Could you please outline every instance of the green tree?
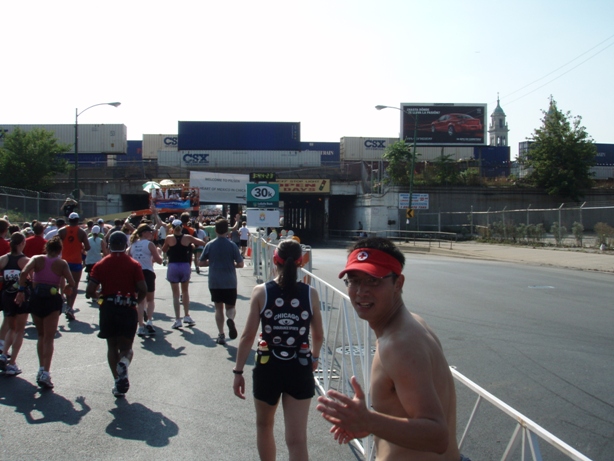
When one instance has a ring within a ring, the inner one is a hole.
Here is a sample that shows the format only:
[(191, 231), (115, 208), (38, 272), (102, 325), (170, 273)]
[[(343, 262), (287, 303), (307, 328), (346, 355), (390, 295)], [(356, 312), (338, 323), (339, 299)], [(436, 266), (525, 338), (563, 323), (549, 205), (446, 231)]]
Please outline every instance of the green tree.
[(582, 195), (582, 190), (591, 187), (593, 183), (590, 171), (595, 162), (597, 150), (592, 139), (581, 124), (581, 117), (572, 117), (570, 112), (564, 113), (558, 109), (556, 102), (551, 96), (548, 112), (542, 111), (544, 115), (541, 128), (536, 129), (529, 141), (533, 142), (526, 157), (521, 160), (523, 164), (533, 169), (528, 177), (528, 181), (536, 186), (544, 188), (549, 194), (571, 199), (578, 202)]
[[(387, 147), (383, 155), (384, 160), (388, 161), (388, 165), (386, 171), (388, 177), (384, 180), (388, 184), (392, 184), (400, 186), (409, 186), (411, 174), (412, 147), (404, 141), (402, 140)], [(414, 161), (414, 168), (415, 166), (415, 159)]]
[(42, 129), (34, 129), (27, 132), (18, 128), (4, 136), (4, 145), (0, 150), (0, 182), (3, 186), (33, 190), (47, 190), (52, 183), (56, 174), (66, 172), (68, 168), (66, 161), (57, 156), (69, 151), (72, 145), (59, 143), (53, 132)]
[(432, 165), (436, 182), (439, 185), (457, 185), (460, 181), (460, 176), (457, 164), (451, 155), (443, 155), (443, 154), (433, 161)]

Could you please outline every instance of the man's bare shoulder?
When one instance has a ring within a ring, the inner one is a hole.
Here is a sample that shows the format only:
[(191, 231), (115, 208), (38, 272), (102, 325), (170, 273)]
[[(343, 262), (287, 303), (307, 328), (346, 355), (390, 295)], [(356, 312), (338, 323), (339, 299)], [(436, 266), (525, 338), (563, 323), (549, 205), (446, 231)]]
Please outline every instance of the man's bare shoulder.
[(394, 367), (402, 363), (407, 364), (408, 360), (412, 362), (418, 367), (427, 365), (432, 361), (434, 356), (442, 355), (441, 344), (433, 331), (419, 315), (407, 312), (400, 316), (386, 329), (384, 334), (378, 340), (378, 351), (383, 365)]

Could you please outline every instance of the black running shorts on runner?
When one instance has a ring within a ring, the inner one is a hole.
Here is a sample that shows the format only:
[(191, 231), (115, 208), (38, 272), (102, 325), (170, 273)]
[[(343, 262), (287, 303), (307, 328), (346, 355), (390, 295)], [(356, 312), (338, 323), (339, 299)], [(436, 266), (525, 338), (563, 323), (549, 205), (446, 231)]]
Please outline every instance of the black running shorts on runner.
[(62, 312), (63, 302), (62, 296), (58, 293), (49, 297), (38, 297), (33, 293), (30, 298), (29, 305), (29, 309), (32, 315), (42, 318), (46, 317), (54, 312)]
[(286, 362), (275, 359), (271, 357), (268, 362), (264, 365), (257, 363), (253, 371), (253, 395), (255, 399), (263, 401), (271, 405), (276, 405), (279, 399), (282, 394), (287, 394), (298, 400), (309, 399), (315, 395), (315, 382), (311, 365), (306, 366), (302, 365), (295, 359)]
[(210, 293), (212, 302), (217, 303), (223, 303), (232, 306), (236, 305), (237, 295), (237, 289), (209, 289)]
[(2, 290), (1, 295), (1, 303), (2, 305), (0, 309), (4, 311), (4, 315), (8, 317), (24, 314), (30, 313), (29, 302), (25, 301), (20, 305), (15, 304), (14, 300), (18, 292), (9, 292), (6, 290)]
[(156, 288), (155, 285), (156, 276), (154, 272), (146, 269), (143, 272), (145, 279), (145, 280), (147, 287), (147, 293), (154, 293)]
[(100, 329), (98, 337), (104, 339), (122, 337), (129, 339), (134, 339), (136, 332), (138, 321), (138, 314), (136, 308), (124, 306), (117, 306), (113, 303), (108, 301), (104, 301), (99, 310), (99, 321)]

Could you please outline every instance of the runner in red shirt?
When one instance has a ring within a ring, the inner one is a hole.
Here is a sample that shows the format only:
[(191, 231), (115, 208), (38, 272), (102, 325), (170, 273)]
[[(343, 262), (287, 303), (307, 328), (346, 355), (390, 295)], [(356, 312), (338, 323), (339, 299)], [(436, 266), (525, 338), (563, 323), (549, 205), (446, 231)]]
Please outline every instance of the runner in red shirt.
[(30, 258), (37, 255), (41, 255), (45, 253), (45, 248), (46, 240), (43, 236), (44, 231), (45, 227), (40, 223), (36, 223), (33, 227), (34, 235), (26, 239), (26, 245), (23, 251), (24, 254)]
[(98, 335), (101, 339), (106, 339), (108, 348), (107, 356), (109, 365), (115, 381), (115, 385), (112, 391), (116, 397), (123, 397), (129, 388), (128, 368), (133, 357), (132, 346), (138, 323), (137, 304), (146, 298), (147, 287), (141, 265), (135, 260), (125, 253), (128, 242), (127, 236), (122, 231), (115, 231), (109, 238), (110, 254), (95, 264), (91, 271), (86, 293), (90, 297), (95, 297), (98, 286), (102, 286), (99, 319), (100, 331)]

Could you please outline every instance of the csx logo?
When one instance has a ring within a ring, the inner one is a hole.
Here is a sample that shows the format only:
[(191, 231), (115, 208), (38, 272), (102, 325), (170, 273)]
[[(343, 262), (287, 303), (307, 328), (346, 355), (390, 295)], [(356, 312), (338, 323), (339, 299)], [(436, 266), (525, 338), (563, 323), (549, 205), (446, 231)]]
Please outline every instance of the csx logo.
[(371, 140), (369, 139), (364, 142), (365, 147), (368, 148), (383, 149), (387, 146), (385, 146), (386, 141), (384, 140)]
[(168, 136), (170, 137), (165, 137), (163, 141), (165, 146), (176, 146), (178, 143), (178, 137), (172, 137)]
[(187, 164), (208, 164), (208, 156), (211, 154), (185, 154), (183, 157), (183, 162)]

